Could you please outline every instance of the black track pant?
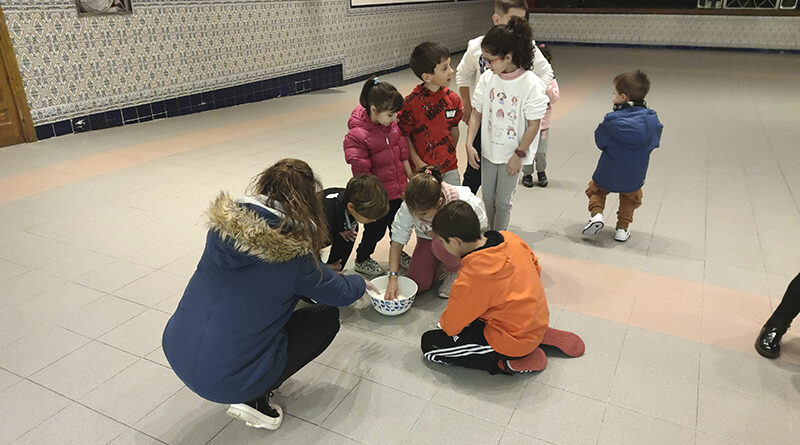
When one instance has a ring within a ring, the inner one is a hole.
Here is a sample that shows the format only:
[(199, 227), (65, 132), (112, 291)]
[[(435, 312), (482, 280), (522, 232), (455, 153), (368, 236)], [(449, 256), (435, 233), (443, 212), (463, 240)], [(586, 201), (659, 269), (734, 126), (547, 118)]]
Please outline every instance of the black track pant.
[[(469, 187), (473, 194), (476, 194), (481, 184), (481, 174), (480, 169), (474, 169), (468, 162), (463, 177), (462, 185)], [(477, 151), (479, 160), (481, 159), (481, 128), (479, 127), (474, 141), (473, 146)]]
[(456, 336), (449, 336), (442, 329), (431, 330), (424, 333), (421, 340), (421, 349), (426, 359), (432, 362), (485, 370), (491, 374), (508, 373), (499, 367), (499, 361), (520, 358), (506, 356), (495, 351), (489, 346), (484, 334), (485, 323), (480, 320), (476, 320)]

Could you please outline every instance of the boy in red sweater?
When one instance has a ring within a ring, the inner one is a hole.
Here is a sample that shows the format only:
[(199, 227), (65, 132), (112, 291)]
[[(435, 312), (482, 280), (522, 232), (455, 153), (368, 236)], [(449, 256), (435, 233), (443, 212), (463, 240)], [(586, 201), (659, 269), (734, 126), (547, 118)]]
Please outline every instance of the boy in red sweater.
[(432, 230), (442, 241), (448, 252), (461, 258), (461, 268), (451, 290), (447, 307), (441, 316), (439, 324), (441, 328), (423, 333), (421, 347), (425, 358), (433, 362), (486, 370), (492, 374), (509, 374), (540, 371), (546, 367), (547, 359), (540, 345), (554, 346), (572, 358), (582, 355), (585, 348), (583, 341), (574, 333), (548, 328), (549, 312), (540, 275), (538, 259), (524, 240), (510, 232), (489, 231), (481, 233), (477, 215), (467, 203), (455, 201), (444, 206), (433, 219)]
[(415, 169), (425, 165), (437, 165), (444, 173), (444, 181), (452, 185), (460, 186), (457, 161), (456, 148), (459, 137), (458, 125), (462, 118), (463, 111), (461, 99), (458, 94), (448, 88), (454, 73), (450, 65), (450, 51), (438, 43), (426, 42), (417, 46), (411, 54), (410, 66), (414, 72), (422, 81), (405, 99), (404, 105), (399, 115), (399, 127), (408, 136), (411, 149), (410, 158)]

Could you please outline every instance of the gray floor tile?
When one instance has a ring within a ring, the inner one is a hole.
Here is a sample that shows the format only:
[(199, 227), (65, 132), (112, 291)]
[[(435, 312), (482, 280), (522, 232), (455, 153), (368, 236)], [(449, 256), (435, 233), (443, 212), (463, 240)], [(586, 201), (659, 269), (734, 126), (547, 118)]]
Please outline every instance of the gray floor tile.
[(696, 431), (695, 445), (741, 445), (745, 443), (733, 439), (699, 431)]
[(0, 392), (19, 382), (23, 378), (0, 368)]
[(77, 349), (90, 341), (90, 339), (62, 328), (50, 325), (37, 330), (5, 346), (0, 349), (0, 366), (21, 376), (28, 376), (42, 369)]
[(510, 429), (506, 429), (498, 445), (546, 445), (551, 443), (514, 431)]
[(24, 434), (46, 419), (60, 411), (69, 405), (72, 401), (27, 380), (23, 380), (0, 392), (0, 443), (7, 443)]
[(232, 419), (225, 414), (228, 406), (214, 403), (204, 400), (185, 387), (184, 387), (134, 425), (136, 429), (169, 444), (197, 444), (206, 443), (224, 428)]
[(76, 278), (76, 282), (91, 288), (110, 293), (127, 285), (153, 272), (152, 268), (120, 260), (113, 260), (113, 261), (101, 267)]
[(48, 419), (15, 441), (14, 445), (37, 445), (45, 443), (52, 443), (55, 439), (58, 443), (69, 444), (104, 445), (118, 436), (128, 428), (126, 426), (81, 405), (74, 403)]
[(92, 341), (41, 370), (30, 377), (31, 380), (57, 392), (73, 399), (78, 399), (137, 361), (135, 356), (98, 342)]
[(627, 328), (627, 326), (616, 323), (610, 321), (588, 316), (574, 312), (565, 310), (561, 315), (553, 327), (558, 329), (571, 331), (579, 335), (584, 341), (586, 345), (586, 351), (590, 351), (612, 356), (619, 356), (623, 343)]
[(81, 398), (80, 402), (91, 408), (127, 425), (131, 425), (138, 421), (155, 408), (160, 405), (180, 389), (182, 384), (170, 369), (161, 366), (145, 360), (140, 360), (90, 392)]
[(790, 388), (794, 373), (788, 370), (781, 369), (776, 363), (762, 358), (753, 354), (751, 355), (725, 349), (710, 345), (703, 345), (700, 360), (700, 382), (707, 385), (713, 385), (748, 393), (755, 396), (766, 398), (781, 402), (786, 401), (786, 395)]
[(641, 444), (656, 445), (692, 445), (695, 441), (695, 429), (671, 423), (611, 405), (609, 405), (606, 411), (598, 442), (598, 445), (637, 445)]
[(796, 442), (796, 438), (790, 428), (779, 428), (778, 425), (790, 425), (795, 422), (789, 417), (789, 412), (785, 403), (773, 401), (728, 389), (701, 383), (699, 393), (697, 430), (749, 443), (791, 444)]
[(325, 428), (360, 442), (369, 443), (404, 443), (405, 438), (427, 405), (426, 401), (384, 386), (362, 380), (355, 388), (321, 425)]
[(142, 313), (120, 325), (98, 338), (98, 341), (105, 343), (130, 353), (139, 356), (145, 356), (160, 347), (163, 333), (167, 322), (170, 316), (162, 312), (150, 309)]
[(107, 445), (161, 445), (164, 443), (131, 428), (121, 434)]
[(283, 383), (276, 393), (276, 402), (280, 404), (285, 412), (304, 420), (319, 425), (324, 421), (360, 381), (359, 377), (316, 363), (311, 362)]
[(59, 322), (61, 326), (91, 338), (96, 338), (147, 310), (145, 307), (111, 295), (107, 295), (74, 312)]
[(620, 357), (620, 362), (651, 368), (668, 372), (688, 378), (697, 380), (699, 376), (700, 348), (700, 343), (687, 340), (634, 327), (630, 327), (627, 332)]
[(0, 283), (0, 307), (9, 306), (16, 306), (22, 304), (36, 296), (41, 294), (49, 290), (62, 286), (66, 283), (64, 280), (36, 270), (30, 270)]
[(519, 403), (509, 423), (508, 428), (552, 443), (585, 444), (595, 444), (602, 421), (606, 403), (568, 392), (563, 390), (532, 382), (525, 390)]
[(0, 259), (0, 283), (14, 277), (22, 274), (30, 270), (30, 268), (23, 266), (7, 261)]
[(528, 375), (491, 375), (485, 371), (431, 364), (434, 370), (441, 373), (443, 382), (432, 398), (434, 403), (456, 410), (501, 426), (507, 425), (526, 387), (531, 381), (535, 381), (536, 376)]
[(504, 427), (489, 423), (483, 420), (432, 403), (427, 406), (405, 439), (405, 443), (424, 444), (461, 443), (494, 445), (498, 443), (504, 431)]
[(246, 426), (244, 422), (236, 420), (231, 422), (216, 436), (207, 445), (227, 445), (231, 444), (244, 445), (252, 445), (268, 443), (294, 443), (301, 444), (314, 443), (308, 441), (316, 432), (318, 428), (316, 425), (297, 418), (290, 415), (284, 414), (284, 418), (281, 426), (278, 430), (270, 431), (250, 427)]
[(104, 293), (70, 282), (68, 282), (51, 289), (19, 305), (18, 308), (36, 317), (49, 322), (55, 323), (68, 316), (84, 306), (106, 295)]
[(363, 376), (377, 363), (388, 358), (388, 348), (396, 341), (377, 334), (343, 325), (333, 342), (315, 361), (342, 371), (359, 376)]
[(696, 423), (697, 389), (698, 382), (694, 379), (684, 377), (661, 370), (639, 366), (620, 361), (609, 400), (612, 404), (677, 424), (693, 428)]
[(186, 278), (157, 270), (113, 292), (113, 294), (133, 302), (150, 307), (157, 307), (157, 305), (173, 295), (183, 292), (188, 282)]
[(428, 363), (423, 357), (418, 345), (396, 342), (389, 347), (387, 358), (377, 363), (365, 374), (364, 378), (371, 381), (396, 389), (426, 400), (430, 400), (439, 387), (446, 378), (438, 369), (434, 369), (436, 365)]
[(539, 383), (555, 387), (606, 402), (611, 390), (618, 361), (618, 357), (590, 351), (577, 358), (571, 358), (557, 352), (548, 357), (548, 363), (546, 368), (535, 376), (533, 380)]

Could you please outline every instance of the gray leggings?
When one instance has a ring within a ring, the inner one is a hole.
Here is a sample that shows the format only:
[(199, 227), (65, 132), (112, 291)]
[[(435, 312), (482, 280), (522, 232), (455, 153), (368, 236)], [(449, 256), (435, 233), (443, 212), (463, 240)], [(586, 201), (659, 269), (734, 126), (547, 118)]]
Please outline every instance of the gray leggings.
[(506, 172), (507, 164), (494, 164), (483, 157), (481, 160), (481, 169), (482, 195), (487, 215), (489, 228), (491, 230), (507, 230), (509, 225), (512, 206), (512, 198), (517, 185), (519, 174), (511, 176)]
[(546, 159), (546, 155), (549, 143), (549, 129), (543, 129), (540, 133), (540, 137), (533, 163), (522, 167), (523, 174), (528, 175), (532, 175), (534, 171), (534, 165), (537, 172), (544, 172), (547, 164)]

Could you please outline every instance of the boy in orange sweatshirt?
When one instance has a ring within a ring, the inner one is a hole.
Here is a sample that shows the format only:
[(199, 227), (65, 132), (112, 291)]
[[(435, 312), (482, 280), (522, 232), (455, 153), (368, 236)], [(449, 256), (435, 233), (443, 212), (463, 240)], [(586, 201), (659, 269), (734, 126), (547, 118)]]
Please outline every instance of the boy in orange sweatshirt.
[(433, 362), (486, 370), (492, 374), (510, 374), (537, 371), (545, 369), (547, 358), (540, 345), (555, 346), (569, 356), (581, 356), (585, 348), (583, 341), (574, 333), (548, 328), (549, 312), (540, 275), (538, 259), (528, 245), (518, 236), (510, 232), (489, 231), (481, 233), (478, 217), (468, 204), (455, 200), (438, 211), (432, 223), (432, 231), (443, 243), (448, 252), (461, 258), (461, 268), (451, 290), (448, 304), (440, 319), (440, 329), (425, 332), (420, 342), (425, 358)]

